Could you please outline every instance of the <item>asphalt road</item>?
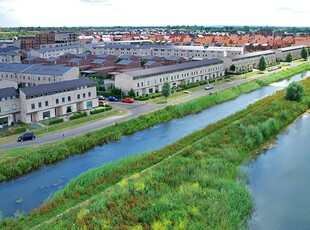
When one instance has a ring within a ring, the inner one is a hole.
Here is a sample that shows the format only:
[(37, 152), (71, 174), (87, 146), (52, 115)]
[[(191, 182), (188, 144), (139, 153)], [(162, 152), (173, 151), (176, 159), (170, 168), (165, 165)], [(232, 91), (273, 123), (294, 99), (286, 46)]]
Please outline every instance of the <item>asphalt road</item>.
[(0, 146), (0, 150), (4, 150), (29, 146), (44, 144), (80, 135), (98, 129), (109, 126), (121, 121), (127, 120), (131, 118), (136, 117), (142, 114), (148, 113), (157, 109), (161, 109), (168, 105), (172, 104), (176, 104), (188, 101), (216, 91), (236, 85), (264, 76), (271, 73), (267, 73), (258, 75), (245, 79), (237, 80), (225, 83), (217, 86), (210, 90), (200, 90), (187, 94), (187, 96), (173, 101), (169, 103), (157, 104), (150, 103), (143, 101), (136, 101), (132, 104), (130, 104), (119, 102), (111, 102), (113, 108), (122, 108), (127, 110), (130, 112), (126, 115), (122, 116), (118, 116), (107, 118), (73, 128), (64, 132), (55, 133), (37, 137), (35, 140), (23, 142), (14, 142), (3, 145)]

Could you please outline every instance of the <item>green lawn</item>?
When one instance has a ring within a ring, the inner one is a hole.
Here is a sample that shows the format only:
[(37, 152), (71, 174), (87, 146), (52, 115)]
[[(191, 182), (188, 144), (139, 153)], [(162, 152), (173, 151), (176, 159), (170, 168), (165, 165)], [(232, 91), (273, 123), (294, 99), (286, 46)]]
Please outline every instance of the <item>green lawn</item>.
[[(110, 117), (116, 116), (120, 116), (124, 115), (128, 113), (128, 111), (121, 109), (117, 109), (119, 110), (113, 110), (81, 118), (78, 119), (57, 124), (48, 126), (48, 131), (47, 133), (47, 128), (43, 127), (35, 130), (33, 130), (36, 136), (40, 136), (54, 133), (68, 130), (69, 129), (82, 125), (93, 122)], [(0, 138), (0, 145), (2, 145), (16, 141), (17, 139), (21, 134), (16, 134), (12, 135)]]

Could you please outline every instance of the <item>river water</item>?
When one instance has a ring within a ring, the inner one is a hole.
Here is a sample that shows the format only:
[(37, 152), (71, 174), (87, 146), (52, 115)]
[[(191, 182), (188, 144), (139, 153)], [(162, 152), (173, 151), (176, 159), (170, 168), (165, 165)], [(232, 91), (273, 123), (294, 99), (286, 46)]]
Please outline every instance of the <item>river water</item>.
[(207, 126), (207, 125), (218, 121), (232, 114), (245, 108), (250, 104), (287, 86), (290, 82), (299, 80), (310, 75), (310, 71), (295, 75), (290, 79), (264, 87), (248, 94), (242, 95), (235, 99), (209, 108), (198, 114), (192, 115), (179, 119), (175, 119), (170, 122), (153, 126), (153, 127), (140, 131), (129, 136), (123, 136), (120, 141), (97, 147), (82, 155), (72, 156), (54, 165), (47, 166), (37, 171), (12, 181), (4, 182), (0, 184), (0, 210), (3, 216), (7, 217), (11, 216), (18, 211), (28, 212), (39, 206), (51, 195), (56, 191), (60, 189), (67, 183), (89, 169), (135, 154), (147, 151), (161, 148), (176, 141), (181, 138)]
[(308, 142), (310, 139), (310, 115), (308, 112), (287, 128), (286, 133), (277, 136), (277, 144), (272, 148), (264, 152), (251, 164), (244, 169), (248, 174), (250, 179), (249, 188), (255, 203), (255, 209), (249, 221), (249, 227), (254, 230), (265, 229), (279, 230), (292, 229), (310, 229), (310, 186), (309, 182), (310, 168), (310, 146)]

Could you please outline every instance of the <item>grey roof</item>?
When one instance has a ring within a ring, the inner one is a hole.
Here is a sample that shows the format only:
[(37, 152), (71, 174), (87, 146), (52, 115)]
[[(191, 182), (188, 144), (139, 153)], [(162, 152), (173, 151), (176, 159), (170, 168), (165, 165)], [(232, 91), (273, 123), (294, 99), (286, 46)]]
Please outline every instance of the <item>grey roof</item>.
[(22, 88), (19, 90), (22, 92), (28, 97), (34, 96), (37, 95), (53, 94), (66, 90), (74, 90), (78, 87), (83, 86), (96, 86), (95, 82), (87, 78), (80, 78), (78, 79), (70, 80), (66, 81), (48, 84), (34, 86)]
[(107, 54), (101, 54), (96, 56), (99, 57), (97, 58), (104, 59), (111, 56), (112, 57), (117, 57), (115, 55)]
[(69, 60), (68, 61), (68, 62), (73, 63), (74, 63), (78, 62), (82, 60), (82, 58), (73, 58)]
[(28, 64), (12, 63), (0, 63), (0, 72), (5, 72), (22, 73), (33, 74), (52, 75), (61, 76), (70, 70), (76, 67), (58, 66), (36, 65)]
[(77, 54), (76, 56), (81, 57), (86, 57), (90, 54), (88, 53), (79, 53), (81, 54)]
[(58, 60), (60, 58), (58, 57), (51, 57), (46, 60), (48, 62), (54, 62)]
[(207, 59), (199, 61), (195, 61), (187, 62), (179, 64), (152, 68), (142, 70), (130, 71), (126, 72), (126, 74), (131, 75), (135, 80), (135, 78), (153, 76), (158, 74), (162, 74), (170, 72), (182, 71), (183, 70), (207, 66), (224, 63), (221, 59), (215, 58), (211, 58), (213, 59)]
[(128, 59), (132, 57), (137, 57), (137, 56), (129, 54), (122, 54), (124, 55), (120, 55), (119, 58), (124, 59)]
[(0, 55), (3, 56), (9, 55), (10, 56), (19, 56), (20, 54), (16, 52), (10, 51), (4, 51), (4, 52), (0, 50)]
[(280, 48), (277, 50), (283, 51), (287, 51), (301, 49), (305, 46), (301, 45), (303, 46), (294, 46), (282, 48)]
[(101, 64), (107, 61), (104, 59), (96, 59), (90, 63), (95, 64)]
[(9, 46), (7, 47), (1, 48), (0, 50), (3, 52), (7, 52), (16, 51), (20, 50), (20, 48), (15, 46)]
[(169, 57), (165, 57), (164, 59), (170, 61), (177, 61), (181, 59), (183, 57), (177, 56), (167, 56)]
[(18, 90), (13, 87), (7, 87), (9, 88), (0, 89), (0, 98), (5, 97), (15, 96), (19, 94)]
[(123, 65), (128, 65), (134, 61), (128, 60), (122, 60), (116, 63), (118, 66), (118, 64)]
[(152, 64), (156, 63), (156, 61), (149, 61), (143, 65), (149, 66), (154, 65)]
[(31, 56), (30, 56), (25, 59), (23, 60), (26, 61), (33, 61), (39, 57)]
[(144, 60), (154, 60), (152, 59), (157, 58), (157, 56), (147, 55), (145, 56), (141, 56), (141, 59)]
[(265, 51), (255, 52), (243, 54), (241, 54), (228, 57), (231, 58), (233, 60), (245, 59), (247, 58), (260, 56), (272, 54), (275, 54), (275, 51), (267, 50)]

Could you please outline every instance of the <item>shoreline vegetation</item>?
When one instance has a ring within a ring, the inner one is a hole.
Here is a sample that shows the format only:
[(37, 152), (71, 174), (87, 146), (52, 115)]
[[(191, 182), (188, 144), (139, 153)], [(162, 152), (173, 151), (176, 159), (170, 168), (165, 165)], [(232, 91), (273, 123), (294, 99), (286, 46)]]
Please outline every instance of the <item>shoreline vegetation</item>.
[(51, 225), (56, 229), (150, 229), (166, 229), (170, 228), (187, 229), (239, 229), (245, 227), (253, 208), (252, 199), (249, 192), (245, 186), (245, 178), (239, 168), (241, 164), (259, 152), (266, 144), (274, 141), (277, 135), (309, 109), (310, 101), (310, 78), (301, 81), (305, 89), (306, 94), (301, 102), (284, 100), (285, 90), (279, 91), (250, 105), (245, 109), (193, 133), (161, 149), (134, 156), (90, 170), (68, 183), (64, 189), (58, 192), (49, 201), (26, 216), (18, 215), (14, 218), (6, 219), (0, 223), (0, 228), (7, 229), (49, 229)]
[(225, 89), (216, 92), (178, 105), (170, 105), (162, 109), (122, 122), (82, 135), (75, 137), (47, 144), (9, 150), (0, 151), (0, 182), (3, 181), (17, 178), (30, 172), (40, 169), (42, 166), (52, 164), (64, 159), (71, 155), (82, 154), (98, 145), (102, 145), (111, 142), (119, 140), (124, 135), (129, 135), (133, 133), (155, 125), (161, 123), (170, 121), (173, 119), (183, 117), (190, 114), (198, 113), (210, 107), (235, 98), (239, 96), (250, 92), (274, 82), (280, 81), (287, 78), (310, 69), (310, 63), (308, 62), (287, 70), (278, 72), (265, 77)]

